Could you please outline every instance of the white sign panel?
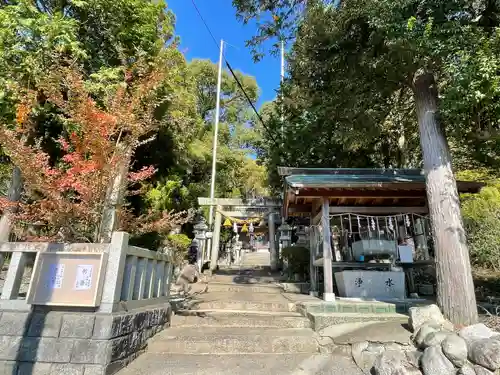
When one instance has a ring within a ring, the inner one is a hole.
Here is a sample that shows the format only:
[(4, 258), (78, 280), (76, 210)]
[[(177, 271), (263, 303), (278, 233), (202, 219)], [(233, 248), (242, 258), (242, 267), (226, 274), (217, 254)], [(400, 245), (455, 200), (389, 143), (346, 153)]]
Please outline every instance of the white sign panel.
[(48, 287), (51, 289), (60, 289), (62, 286), (62, 282), (64, 277), (64, 273), (65, 265), (63, 264), (51, 264), (49, 270), (49, 274)]
[(86, 290), (91, 289), (92, 285), (93, 265), (78, 265), (76, 269), (76, 277), (74, 289), (77, 290)]

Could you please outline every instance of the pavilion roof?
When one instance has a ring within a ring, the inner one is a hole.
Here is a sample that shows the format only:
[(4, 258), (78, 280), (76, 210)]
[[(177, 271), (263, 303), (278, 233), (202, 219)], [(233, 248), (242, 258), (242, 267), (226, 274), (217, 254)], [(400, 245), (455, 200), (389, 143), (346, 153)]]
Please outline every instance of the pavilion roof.
[[(374, 169), (364, 168), (356, 169), (334, 168), (300, 168), (278, 167), (278, 173), (284, 177), (285, 186), (284, 203), (285, 212), (289, 212), (288, 208), (292, 207), (297, 211), (306, 212), (310, 210), (314, 201), (322, 197), (329, 197), (331, 205), (342, 206), (416, 206), (425, 207), (427, 202), (425, 182), (425, 175), (421, 169)], [(468, 182), (458, 181), (457, 185), (460, 193), (477, 193), (485, 184), (480, 182)]]

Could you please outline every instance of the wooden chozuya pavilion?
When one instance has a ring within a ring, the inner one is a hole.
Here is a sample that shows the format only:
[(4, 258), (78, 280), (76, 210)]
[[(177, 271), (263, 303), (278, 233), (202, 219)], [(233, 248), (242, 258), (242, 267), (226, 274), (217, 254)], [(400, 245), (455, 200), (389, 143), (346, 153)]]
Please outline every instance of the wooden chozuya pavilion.
[[(324, 300), (331, 301), (335, 300), (334, 279), (339, 297), (385, 299), (399, 299), (407, 297), (407, 292), (405, 272), (410, 274), (408, 281), (412, 283), (411, 270), (420, 265), (432, 264), (433, 247), (430, 227), (424, 174), (421, 170), (381, 169), (343, 169), (278, 167), (278, 174), (284, 178), (284, 192), (282, 214), (284, 221), (291, 217), (309, 218), (310, 225), (308, 229), (311, 258), (311, 290), (318, 292), (318, 270), (323, 269)], [(476, 182), (458, 182), (459, 193), (477, 193), (484, 185)], [(414, 292), (411, 284), (408, 292)]]

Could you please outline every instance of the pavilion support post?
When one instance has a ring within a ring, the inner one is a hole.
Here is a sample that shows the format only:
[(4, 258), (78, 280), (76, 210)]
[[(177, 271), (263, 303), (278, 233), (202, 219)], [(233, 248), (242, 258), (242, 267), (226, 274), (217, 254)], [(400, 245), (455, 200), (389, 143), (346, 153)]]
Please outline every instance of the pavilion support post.
[(219, 252), (220, 236), (222, 217), (221, 212), (220, 214), (221, 207), (217, 206), (216, 208), (214, 228), (212, 240), (211, 256), (210, 265), (210, 269), (212, 272), (216, 270), (218, 261)]
[(323, 260), (324, 290), (323, 299), (328, 302), (332, 302), (335, 301), (335, 295), (333, 292), (333, 283), (332, 260), (331, 235), (330, 225), (329, 210), (329, 199), (326, 197), (324, 197), (322, 203), (322, 212), (321, 223), (323, 230)]
[(275, 223), (276, 213), (270, 213), (268, 217), (269, 242), (270, 258), (270, 264), (272, 272), (278, 270), (278, 252), (279, 250), (276, 244), (276, 227)]
[[(318, 297), (317, 273), (316, 266), (314, 265), (315, 257), (315, 236), (313, 236), (313, 230), (311, 226), (310, 225), (308, 235), (309, 233), (310, 263), (310, 295)], [(312, 217), (311, 219), (311, 224), (312, 222)]]

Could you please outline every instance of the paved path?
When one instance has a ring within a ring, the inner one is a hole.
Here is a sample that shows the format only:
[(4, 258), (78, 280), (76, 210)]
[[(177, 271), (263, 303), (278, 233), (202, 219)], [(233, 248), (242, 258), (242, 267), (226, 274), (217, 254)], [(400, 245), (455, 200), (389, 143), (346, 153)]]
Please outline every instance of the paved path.
[(269, 268), (260, 266), (249, 269), (236, 270), (232, 269), (221, 270), (208, 284), (208, 292), (194, 296), (172, 319), (172, 327), (163, 331), (150, 340), (147, 351), (118, 374), (123, 375), (164, 375), (168, 374), (231, 375), (265, 374), (280, 375), (359, 375), (363, 374), (350, 358), (342, 353), (320, 354), (319, 336), (311, 329), (309, 320), (293, 310), (295, 300), (302, 297), (286, 295), (277, 285), (278, 276), (270, 273)]

